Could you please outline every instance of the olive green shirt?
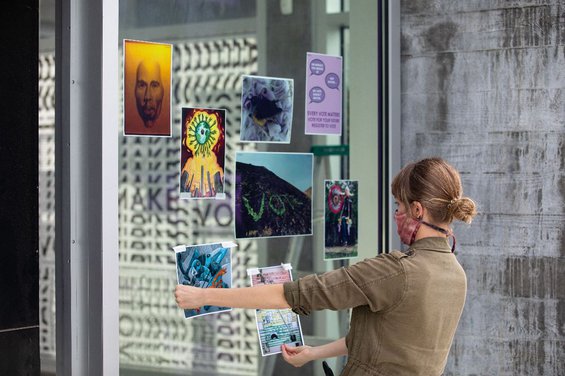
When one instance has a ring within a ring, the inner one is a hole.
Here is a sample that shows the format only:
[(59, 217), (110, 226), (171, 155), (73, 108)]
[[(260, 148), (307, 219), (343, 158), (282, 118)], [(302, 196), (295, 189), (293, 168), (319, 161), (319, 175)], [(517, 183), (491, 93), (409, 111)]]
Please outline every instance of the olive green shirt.
[(297, 314), (307, 315), (313, 310), (329, 309), (334, 310), (353, 308), (349, 332), (346, 338), (348, 361), (341, 375), (384, 375), (441, 375), (444, 369), (451, 344), (464, 306), (466, 291), (466, 277), (446, 238), (430, 237), (415, 241), (406, 253), (395, 251), (362, 261), (350, 266), (319, 275), (311, 275), (284, 284), (285, 299)]

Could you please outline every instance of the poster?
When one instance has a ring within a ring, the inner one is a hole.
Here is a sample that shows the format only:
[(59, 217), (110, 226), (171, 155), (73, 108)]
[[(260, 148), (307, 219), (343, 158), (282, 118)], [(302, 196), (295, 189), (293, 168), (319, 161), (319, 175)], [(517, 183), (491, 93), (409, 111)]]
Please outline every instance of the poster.
[(240, 141), (247, 142), (290, 143), (293, 109), (294, 83), (292, 79), (252, 76), (244, 75), (242, 78), (242, 101), (241, 126)]
[[(231, 288), (232, 284), (231, 249), (236, 246), (235, 243), (229, 242), (224, 243), (219, 243), (185, 246), (187, 245), (174, 246), (178, 284), (193, 286), (201, 288)], [(184, 309), (185, 318), (191, 318), (199, 316), (232, 310), (228, 307), (204, 306), (196, 309)]]
[(342, 56), (333, 56), (308, 52), (306, 62), (306, 94), (305, 111), (306, 115), (305, 128), (305, 133), (312, 135), (341, 135), (342, 131)]
[(325, 220), (324, 233), (325, 244), (324, 251), (324, 260), (331, 260), (358, 257), (358, 182), (351, 180), (325, 180), (324, 215)]
[(234, 208), (235, 212), (235, 238), (279, 237), (283, 236), (312, 235), (312, 190), (313, 168), (313, 155), (308, 153), (276, 153), (254, 152), (237, 152), (236, 155)]
[(225, 143), (225, 110), (221, 109), (193, 108), (187, 108), (183, 107), (181, 117), (181, 140), (180, 185), (180, 199), (195, 198), (213, 198), (221, 199), (225, 198), (224, 187)]
[(123, 133), (127, 136), (156, 136), (171, 137), (171, 86), (172, 45), (123, 39), (123, 96), (124, 114)]
[[(266, 310), (256, 309), (256, 319), (259, 339), (262, 356), (277, 354), (282, 352), (281, 347), (282, 343), (288, 346), (300, 346), (304, 345), (302, 331), (300, 323), (299, 316), (290, 309), (274, 310)], [(278, 284), (292, 281), (291, 270), (292, 268), (290, 264), (283, 264), (278, 266), (274, 266), (256, 269), (248, 269), (248, 274), (251, 280), (251, 285), (254, 286), (265, 284)]]

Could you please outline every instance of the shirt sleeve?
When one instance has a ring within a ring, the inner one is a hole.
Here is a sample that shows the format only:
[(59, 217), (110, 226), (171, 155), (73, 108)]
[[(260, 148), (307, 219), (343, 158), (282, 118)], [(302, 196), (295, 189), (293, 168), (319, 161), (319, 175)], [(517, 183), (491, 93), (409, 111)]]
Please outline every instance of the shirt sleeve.
[(301, 278), (296, 281), (285, 283), (283, 287), (286, 300), (294, 312), (301, 315), (307, 315), (313, 310), (320, 310), (324, 309), (337, 310), (356, 307), (367, 304), (374, 313), (391, 307), (400, 301), (404, 293), (406, 285), (406, 276), (399, 258), (389, 254), (384, 254), (355, 264), (319, 275), (314, 274)]

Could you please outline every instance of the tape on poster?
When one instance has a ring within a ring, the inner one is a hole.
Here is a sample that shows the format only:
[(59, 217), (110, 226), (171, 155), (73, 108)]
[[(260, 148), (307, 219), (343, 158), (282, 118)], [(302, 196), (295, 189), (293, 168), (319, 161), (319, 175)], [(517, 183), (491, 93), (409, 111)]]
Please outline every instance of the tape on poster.
[(180, 245), (173, 247), (174, 252), (176, 253), (183, 252), (186, 248), (186, 246), (184, 245)]
[[(218, 244), (220, 244), (222, 248), (230, 248), (237, 247), (237, 244), (231, 241), (227, 241), (229, 242), (222, 242)], [(184, 251), (188, 246), (186, 245), (177, 245), (179, 246), (172, 247), (173, 251), (176, 253)], [(195, 246), (200, 246), (217, 244), (219, 243), (206, 243), (208, 244), (204, 244), (194, 245)]]

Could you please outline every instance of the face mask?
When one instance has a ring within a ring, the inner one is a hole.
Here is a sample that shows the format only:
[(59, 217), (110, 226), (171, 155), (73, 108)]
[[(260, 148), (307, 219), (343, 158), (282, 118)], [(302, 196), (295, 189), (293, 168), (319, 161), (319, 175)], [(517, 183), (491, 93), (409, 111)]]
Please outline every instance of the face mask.
[(419, 220), (409, 217), (408, 217), (406, 213), (395, 212), (395, 220), (397, 227), (397, 231), (401, 241), (407, 245), (411, 245), (414, 241), (419, 228), (421, 224)]
[(453, 237), (453, 244), (451, 252), (455, 251), (456, 242), (455, 235), (451, 232), (430, 223), (420, 220), (408, 217), (406, 213), (395, 212), (395, 220), (397, 227), (397, 231), (401, 241), (407, 245), (411, 245), (414, 241), (417, 233), (421, 224), (428, 226), (448, 236)]

